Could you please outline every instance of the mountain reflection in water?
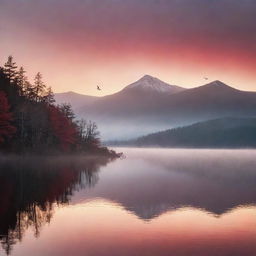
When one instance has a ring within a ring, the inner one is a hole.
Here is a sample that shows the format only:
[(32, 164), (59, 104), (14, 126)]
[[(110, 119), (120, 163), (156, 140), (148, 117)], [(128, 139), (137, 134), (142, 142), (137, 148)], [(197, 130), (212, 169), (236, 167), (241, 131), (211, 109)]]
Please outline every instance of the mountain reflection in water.
[[(118, 149), (126, 153), (127, 159), (110, 162), (103, 158), (48, 159), (39, 164), (37, 159), (29, 162), (20, 161), (16, 162), (2, 161), (0, 176), (0, 241), (5, 252), (12, 255), (55, 255), (91, 255), (95, 256), (140, 255), (175, 255), (205, 255), (210, 256), (223, 255), (256, 255), (256, 175), (256, 150), (208, 150), (176, 149)], [(51, 224), (43, 227), (47, 223)]]

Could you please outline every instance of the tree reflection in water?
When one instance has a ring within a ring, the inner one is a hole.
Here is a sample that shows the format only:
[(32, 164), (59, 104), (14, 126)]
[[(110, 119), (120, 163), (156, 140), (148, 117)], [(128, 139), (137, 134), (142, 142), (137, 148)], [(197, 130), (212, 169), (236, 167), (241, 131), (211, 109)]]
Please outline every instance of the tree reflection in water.
[(21, 241), (26, 230), (30, 227), (32, 228), (36, 237), (40, 236), (40, 232), (43, 225), (50, 222), (54, 212), (55, 205), (61, 205), (69, 203), (71, 195), (76, 191), (82, 188), (93, 186), (97, 183), (99, 167), (107, 164), (110, 160), (104, 158), (90, 157), (54, 157), (45, 159), (38, 157), (23, 159), (21, 157), (7, 158), (2, 158), (0, 168), (0, 241), (7, 254), (10, 254), (13, 246), (17, 241)]

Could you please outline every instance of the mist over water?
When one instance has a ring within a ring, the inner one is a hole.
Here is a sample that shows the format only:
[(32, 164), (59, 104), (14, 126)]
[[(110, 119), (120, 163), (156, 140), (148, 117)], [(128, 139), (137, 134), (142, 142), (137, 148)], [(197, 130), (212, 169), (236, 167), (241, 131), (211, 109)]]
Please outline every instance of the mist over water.
[(168, 149), (118, 148), (117, 151), (123, 151), (127, 157), (110, 162), (100, 158), (50, 159), (39, 166), (32, 161), (23, 165), (19, 162), (2, 161), (0, 172), (0, 239), (2, 246), (0, 253), (20, 256), (27, 255), (91, 255), (95, 256), (142, 255), (180, 256), (191, 255), (205, 255), (209, 256), (224, 255), (256, 255), (256, 150)]

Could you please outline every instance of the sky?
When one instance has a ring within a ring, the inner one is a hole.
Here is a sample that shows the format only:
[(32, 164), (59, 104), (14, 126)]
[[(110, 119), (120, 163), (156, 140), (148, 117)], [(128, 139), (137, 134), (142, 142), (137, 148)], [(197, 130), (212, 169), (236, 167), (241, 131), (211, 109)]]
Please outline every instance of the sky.
[[(23, 65), (31, 79), (38, 70), (43, 74), (44, 80), (56, 92), (74, 91), (79, 93), (98, 96), (114, 93), (147, 74), (154, 76), (168, 83), (189, 88), (201, 85), (205, 83), (204, 77), (208, 77), (209, 81), (218, 79), (230, 85), (242, 90), (256, 91), (256, 0), (250, 0), (39, 0), (0, 0), (0, 65), (3, 65), (9, 55), (13, 55), (18, 65)], [(102, 91), (97, 91), (96, 85), (102, 86)]]

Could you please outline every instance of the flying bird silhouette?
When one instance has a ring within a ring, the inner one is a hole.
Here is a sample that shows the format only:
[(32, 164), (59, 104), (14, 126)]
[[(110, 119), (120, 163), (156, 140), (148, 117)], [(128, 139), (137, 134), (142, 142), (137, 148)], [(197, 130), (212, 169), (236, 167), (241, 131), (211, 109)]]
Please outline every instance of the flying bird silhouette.
[(97, 85), (97, 90), (101, 91), (100, 90), (102, 89), (98, 86)]
[(208, 77), (204, 77), (205, 80), (208, 80)]

